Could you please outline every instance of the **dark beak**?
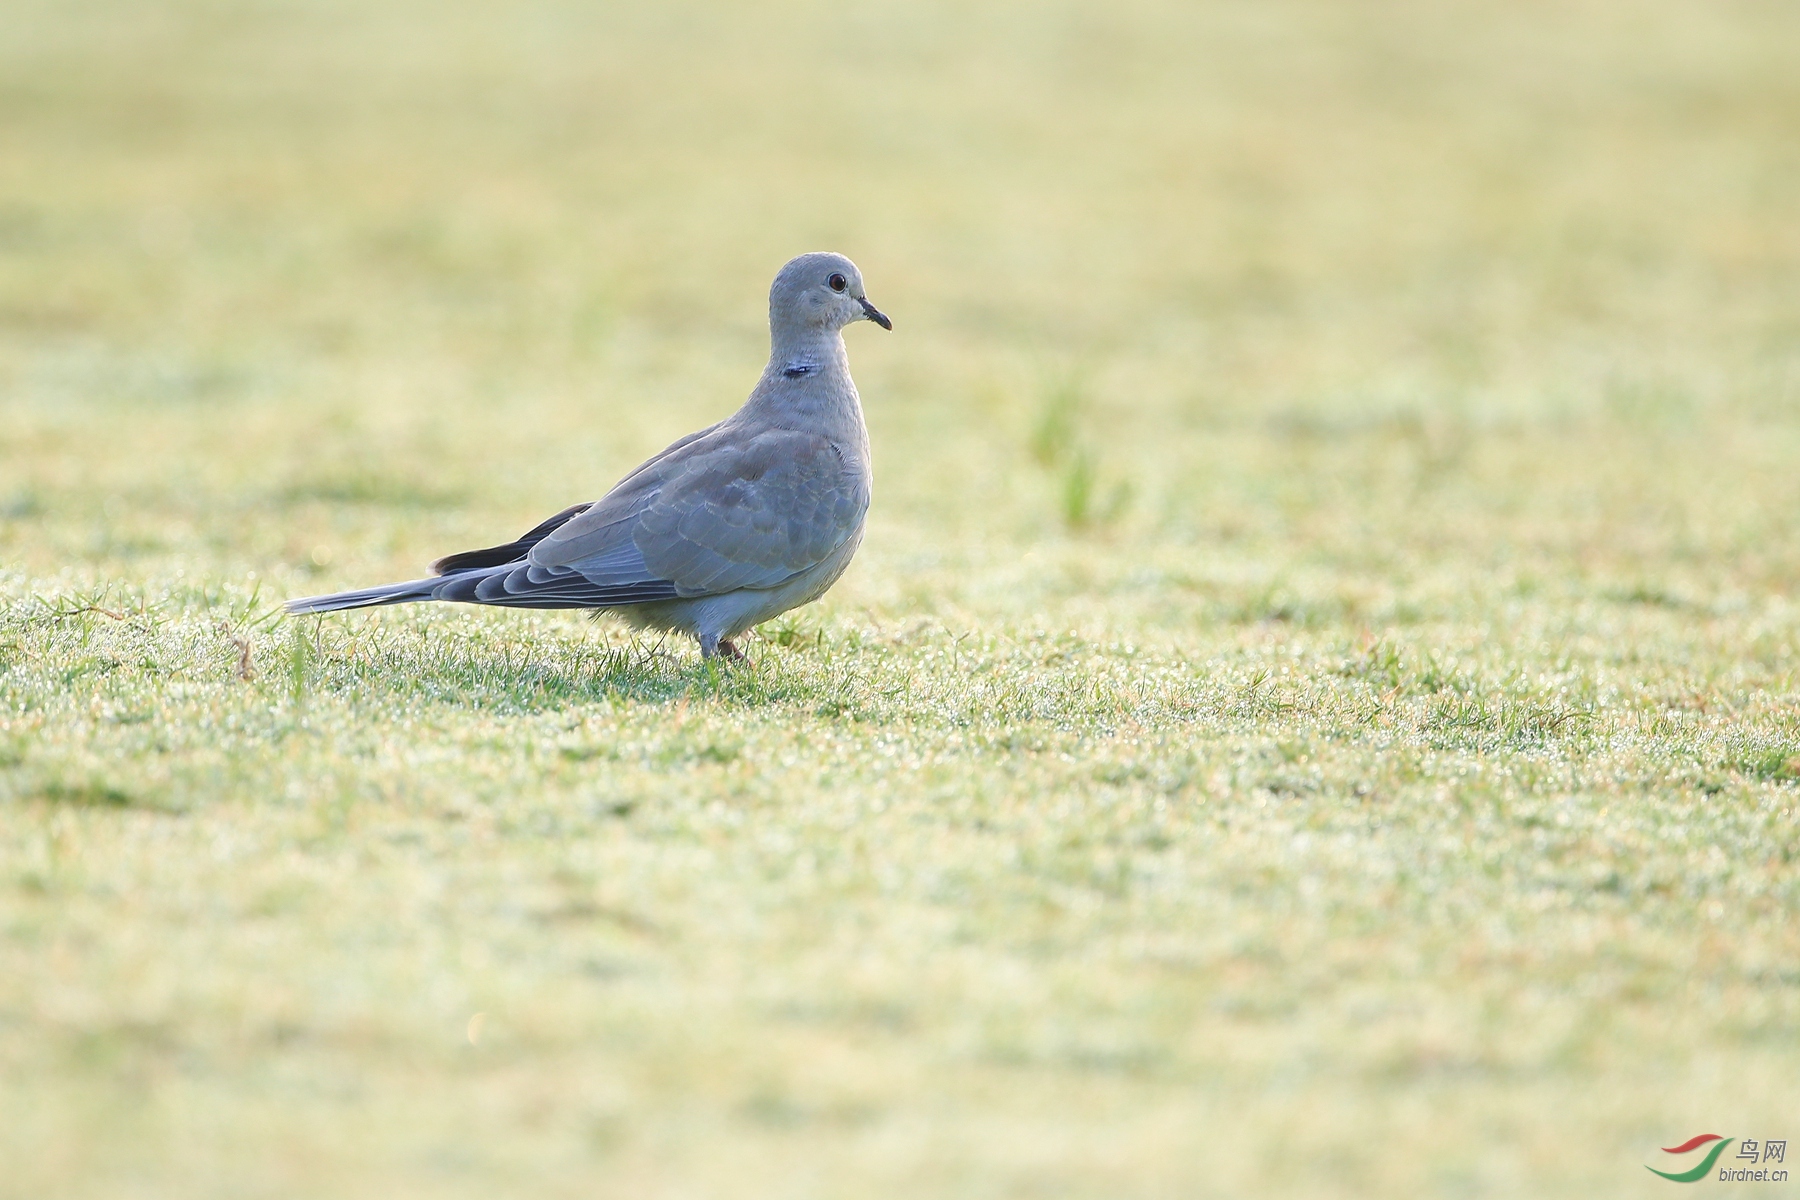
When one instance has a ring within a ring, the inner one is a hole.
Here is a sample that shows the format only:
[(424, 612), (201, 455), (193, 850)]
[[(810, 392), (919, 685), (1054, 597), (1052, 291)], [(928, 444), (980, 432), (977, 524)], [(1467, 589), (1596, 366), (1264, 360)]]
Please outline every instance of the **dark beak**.
[(892, 330), (892, 321), (877, 309), (865, 298), (858, 298), (867, 319), (879, 325), (885, 330)]

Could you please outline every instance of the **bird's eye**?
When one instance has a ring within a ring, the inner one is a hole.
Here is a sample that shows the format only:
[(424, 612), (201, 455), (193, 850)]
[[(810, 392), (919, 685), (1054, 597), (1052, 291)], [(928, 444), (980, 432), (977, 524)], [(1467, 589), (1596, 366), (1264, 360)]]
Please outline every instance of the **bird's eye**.
[(835, 292), (843, 293), (846, 290), (848, 282), (845, 276), (840, 273), (834, 273), (827, 280), (828, 286)]

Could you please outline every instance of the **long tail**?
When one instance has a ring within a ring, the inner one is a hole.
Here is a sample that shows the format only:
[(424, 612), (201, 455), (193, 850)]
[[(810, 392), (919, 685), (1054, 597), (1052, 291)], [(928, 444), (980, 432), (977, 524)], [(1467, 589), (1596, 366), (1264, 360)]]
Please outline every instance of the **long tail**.
[(287, 601), (285, 607), (288, 614), (320, 613), (367, 607), (436, 600), (436, 590), (446, 583), (442, 576)]
[(619, 582), (596, 582), (579, 571), (568, 568), (543, 568), (522, 560), (493, 566), (456, 571), (418, 580), (289, 601), (285, 607), (290, 614), (315, 613), (425, 601), (448, 601), (531, 609), (568, 609), (615, 608), (677, 599), (678, 593), (674, 582), (660, 579), (629, 578)]

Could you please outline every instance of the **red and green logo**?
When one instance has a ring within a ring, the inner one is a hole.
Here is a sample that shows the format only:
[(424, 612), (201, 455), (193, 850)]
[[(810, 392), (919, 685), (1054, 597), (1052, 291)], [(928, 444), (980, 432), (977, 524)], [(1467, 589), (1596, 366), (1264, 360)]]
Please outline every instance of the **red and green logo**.
[(1708, 1133), (1695, 1136), (1677, 1146), (1661, 1148), (1664, 1153), (1675, 1155), (1686, 1154), (1708, 1143), (1714, 1143), (1699, 1163), (1690, 1169), (1678, 1172), (1670, 1172), (1647, 1167), (1652, 1173), (1672, 1181), (1685, 1183), (1694, 1182), (1708, 1175), (1721, 1155), (1734, 1139), (1724, 1138), (1720, 1135)]
[(1676, 1146), (1661, 1148), (1665, 1154), (1686, 1155), (1708, 1146), (1703, 1156), (1692, 1168), (1679, 1171), (1665, 1171), (1647, 1167), (1652, 1173), (1673, 1182), (1692, 1183), (1709, 1175), (1726, 1149), (1735, 1143), (1737, 1151), (1732, 1160), (1718, 1170), (1717, 1179), (1721, 1182), (1788, 1182), (1789, 1174), (1785, 1167), (1765, 1165), (1784, 1163), (1788, 1139), (1727, 1138), (1711, 1133), (1697, 1135)]

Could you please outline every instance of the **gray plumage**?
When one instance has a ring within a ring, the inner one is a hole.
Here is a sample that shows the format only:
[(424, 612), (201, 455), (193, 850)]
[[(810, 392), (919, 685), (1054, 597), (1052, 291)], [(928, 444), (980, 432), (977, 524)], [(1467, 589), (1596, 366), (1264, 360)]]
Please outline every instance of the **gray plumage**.
[(583, 608), (609, 611), (640, 627), (682, 632), (696, 638), (704, 655), (740, 656), (731, 639), (761, 622), (820, 597), (841, 575), (860, 543), (871, 494), (870, 450), (859, 398), (849, 371), (841, 329), (865, 318), (891, 329), (891, 322), (866, 299), (860, 271), (843, 255), (815, 252), (792, 259), (779, 272), (770, 291), (771, 357), (745, 404), (729, 418), (678, 441), (637, 468), (599, 500), (565, 509), (511, 543), (449, 556), (434, 564), (432, 578), (291, 601), (289, 613), (308, 613), (420, 601), (443, 600), (526, 608)]

